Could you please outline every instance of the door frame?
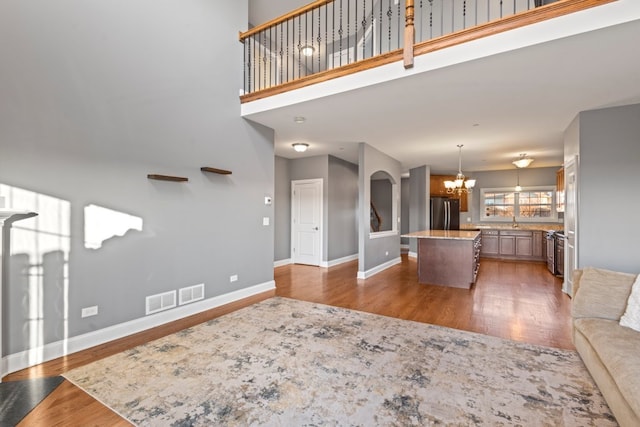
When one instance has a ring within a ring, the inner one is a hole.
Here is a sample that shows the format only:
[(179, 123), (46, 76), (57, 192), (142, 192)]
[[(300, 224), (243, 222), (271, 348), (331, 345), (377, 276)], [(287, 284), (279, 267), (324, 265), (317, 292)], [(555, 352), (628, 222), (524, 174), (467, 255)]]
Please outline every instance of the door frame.
[(291, 197), (290, 201), (291, 207), (291, 221), (290, 225), (291, 233), (291, 240), (290, 255), (291, 261), (294, 265), (296, 262), (296, 257), (294, 251), (296, 235), (295, 234), (295, 198), (294, 193), (297, 185), (308, 184), (319, 184), (319, 198), (318, 202), (319, 210), (319, 243), (318, 266), (322, 265), (324, 242), (324, 203), (323, 180), (322, 178), (316, 178), (314, 179), (292, 180), (291, 183)]
[[(579, 201), (578, 177), (579, 171), (579, 157), (576, 155), (563, 165), (565, 177), (565, 207), (564, 220), (565, 242), (564, 271), (564, 275), (562, 291), (572, 297), (573, 295), (573, 274), (574, 270), (579, 268), (578, 263), (578, 231), (579, 223), (578, 219)], [(571, 192), (567, 191), (569, 183), (571, 187)], [(570, 228), (566, 225), (574, 225)]]

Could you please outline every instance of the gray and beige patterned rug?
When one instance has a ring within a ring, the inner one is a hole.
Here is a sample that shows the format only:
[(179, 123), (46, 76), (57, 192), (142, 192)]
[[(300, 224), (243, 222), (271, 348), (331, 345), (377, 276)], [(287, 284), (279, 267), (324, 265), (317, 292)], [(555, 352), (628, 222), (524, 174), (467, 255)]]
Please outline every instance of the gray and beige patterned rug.
[(237, 425), (315, 426), (432, 425), (463, 426), (473, 425), (500, 426), (616, 426), (615, 421), (601, 395), (575, 352), (530, 345), (461, 331), (339, 308), (276, 297), (197, 326), (68, 372), (65, 377), (135, 424), (144, 426)]

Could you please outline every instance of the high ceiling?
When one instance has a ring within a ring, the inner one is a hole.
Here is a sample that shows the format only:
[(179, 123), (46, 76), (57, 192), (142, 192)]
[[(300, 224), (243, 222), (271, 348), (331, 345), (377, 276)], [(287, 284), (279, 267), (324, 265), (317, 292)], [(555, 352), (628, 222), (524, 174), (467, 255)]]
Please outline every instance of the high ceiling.
[[(357, 164), (357, 144), (365, 142), (400, 161), (404, 170), (426, 164), (435, 172), (450, 173), (457, 169), (458, 144), (463, 144), (463, 172), (514, 168), (511, 162), (523, 152), (536, 159), (531, 167), (557, 166), (563, 163), (563, 133), (579, 111), (640, 102), (640, 56), (635, 53), (634, 41), (640, 40), (640, 8), (631, 0), (619, 0), (616, 12), (636, 16), (636, 20), (481, 57), (380, 83), (298, 102), (290, 102), (247, 115), (251, 119), (274, 129), (276, 134), (275, 155), (291, 158), (324, 154), (331, 154)], [(250, 0), (250, 22), (264, 22), (302, 5), (305, 1)], [(291, 143), (307, 142), (311, 148), (304, 154), (294, 153)], [(307, 119), (301, 124), (294, 122), (294, 116)], [(552, 22), (544, 27), (546, 31), (554, 31)], [(423, 62), (431, 54), (416, 58)], [(601, 13), (610, 12), (600, 5)]]

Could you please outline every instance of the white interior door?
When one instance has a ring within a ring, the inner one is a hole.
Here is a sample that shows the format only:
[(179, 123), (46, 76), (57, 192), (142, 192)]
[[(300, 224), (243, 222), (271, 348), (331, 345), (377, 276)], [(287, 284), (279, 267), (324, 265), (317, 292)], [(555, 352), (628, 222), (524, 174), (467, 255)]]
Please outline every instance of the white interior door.
[(292, 181), (292, 262), (319, 266), (321, 261), (322, 240), (321, 233), (323, 204), (322, 203), (322, 179)]

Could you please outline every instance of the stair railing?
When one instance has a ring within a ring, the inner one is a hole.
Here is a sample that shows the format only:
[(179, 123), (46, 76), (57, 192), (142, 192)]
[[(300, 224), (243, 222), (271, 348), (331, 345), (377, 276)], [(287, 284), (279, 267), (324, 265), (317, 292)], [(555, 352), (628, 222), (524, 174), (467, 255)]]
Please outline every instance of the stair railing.
[(472, 40), (617, 0), (317, 0), (285, 15), (241, 33), (238, 38), (244, 45), (244, 94), (240, 99), (245, 102), (385, 64), (402, 60), (405, 68), (413, 67), (414, 56)]

